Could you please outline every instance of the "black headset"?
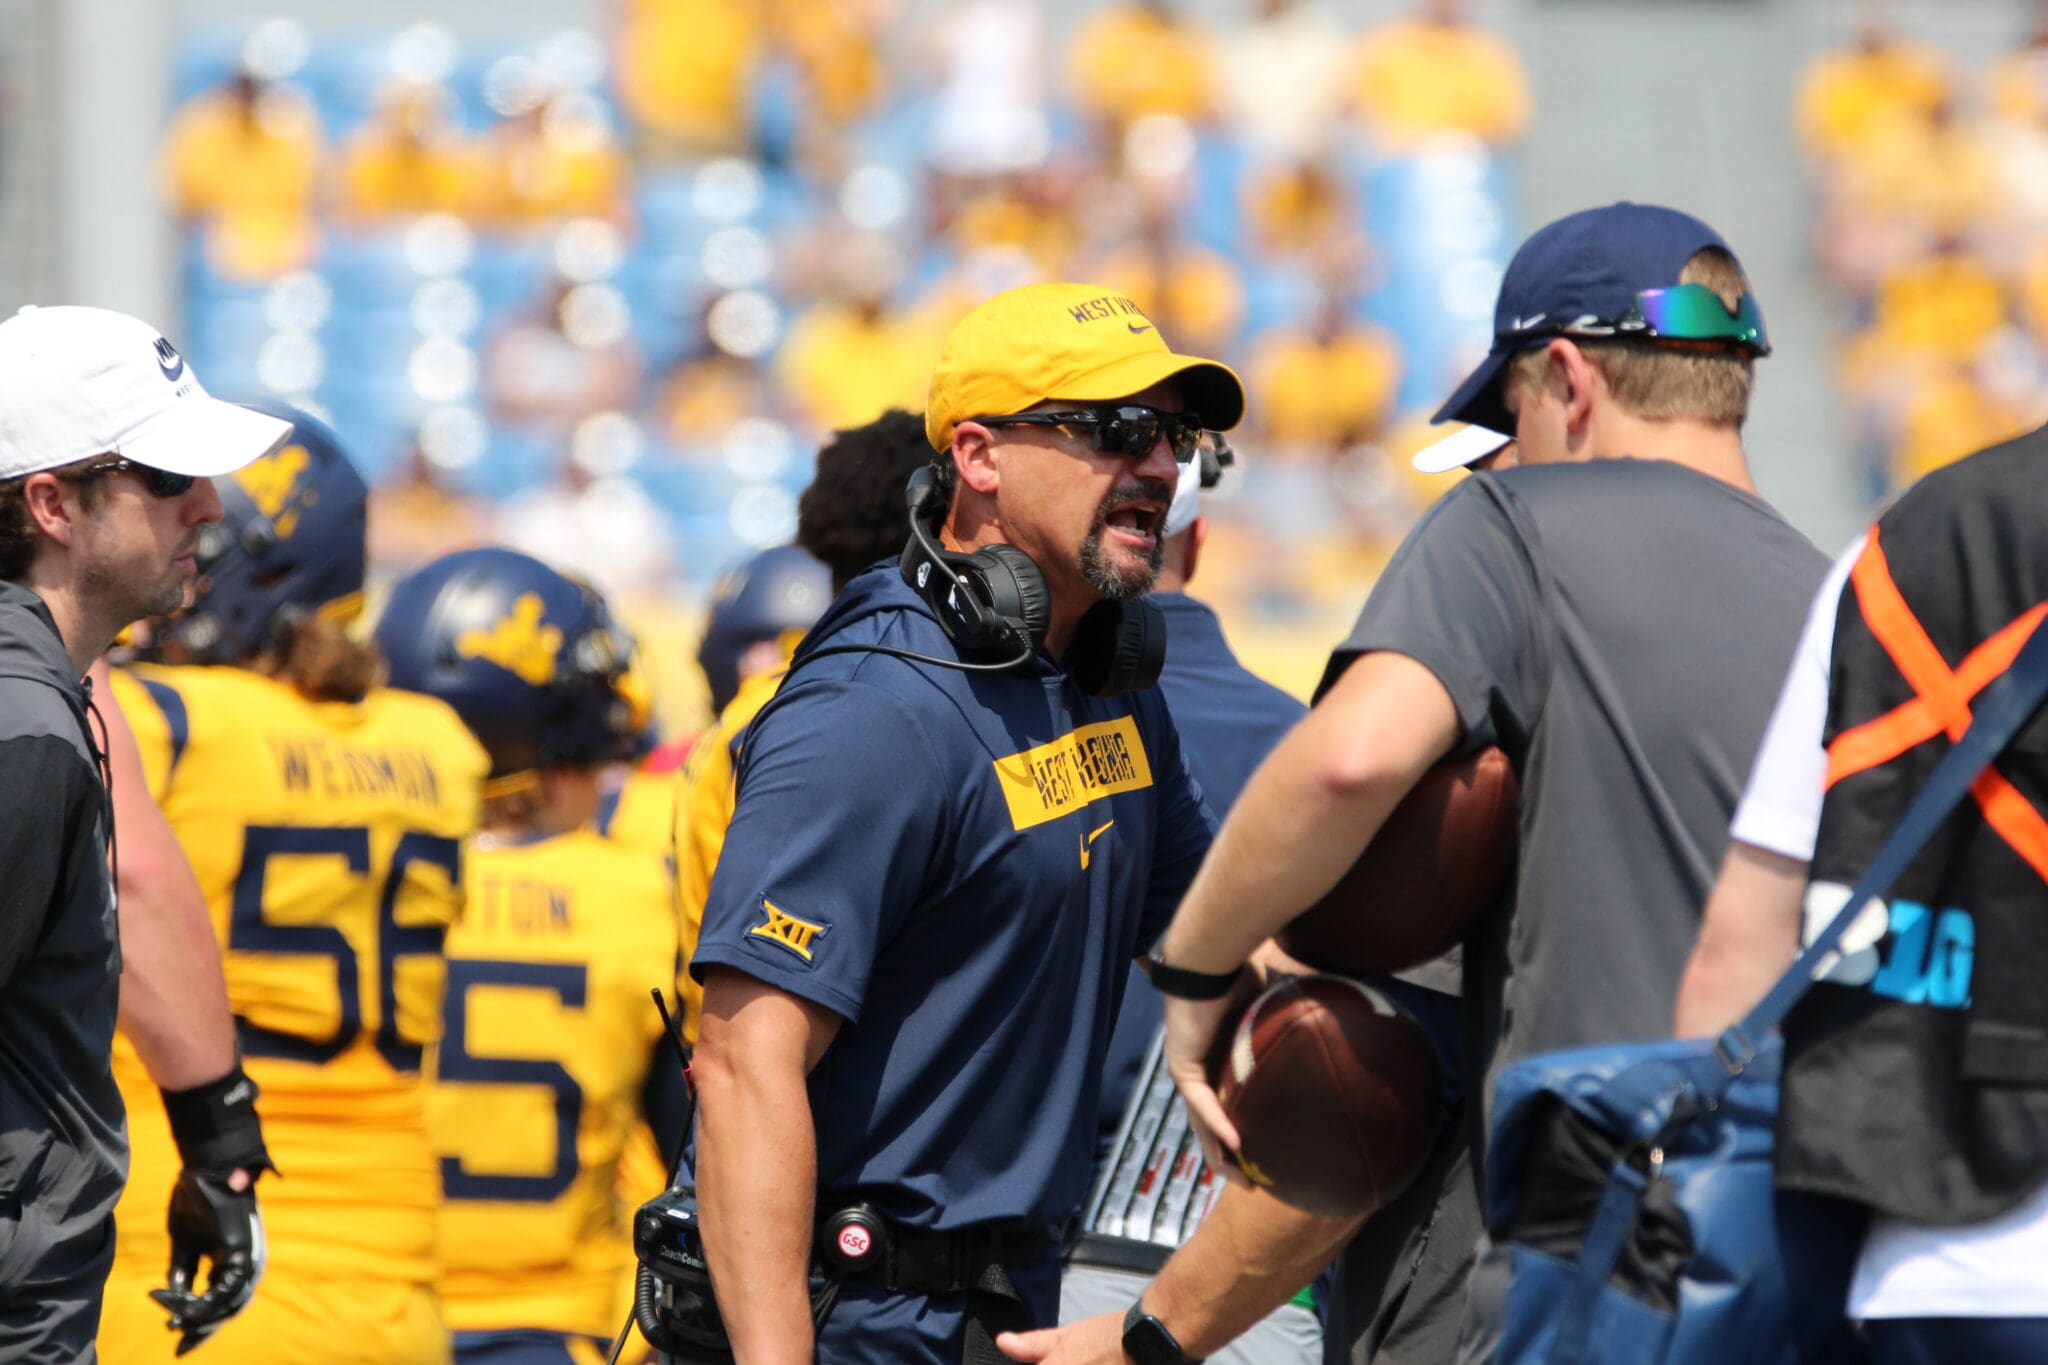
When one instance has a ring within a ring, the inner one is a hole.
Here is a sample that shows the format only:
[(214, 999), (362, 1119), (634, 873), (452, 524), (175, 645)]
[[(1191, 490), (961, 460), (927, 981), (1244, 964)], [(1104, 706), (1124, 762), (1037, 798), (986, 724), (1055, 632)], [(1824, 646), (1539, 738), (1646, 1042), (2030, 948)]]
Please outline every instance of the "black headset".
[[(937, 471), (928, 465), (912, 473), (905, 489), (910, 535), (898, 567), (905, 580), (930, 607), (934, 619), (964, 657), (955, 661), (879, 644), (842, 644), (807, 650), (800, 646), (790, 665), (789, 675), (813, 660), (838, 654), (873, 653), (965, 672), (1002, 672), (1029, 665), (1042, 645), (1051, 616), (1050, 593), (1034, 560), (1017, 548), (997, 543), (968, 554), (945, 551), (924, 524), (937, 495)], [(1100, 601), (1083, 615), (1064, 663), (1068, 676), (1085, 692), (1105, 699), (1155, 686), (1166, 655), (1166, 623), (1160, 608), (1143, 598), (1133, 601)], [(794, 693), (784, 685), (746, 727), (746, 738), (758, 734), (762, 720)]]
[[(910, 535), (899, 564), (904, 581), (930, 606), (939, 626), (971, 665), (1005, 670), (1027, 663), (1042, 646), (1051, 618), (1050, 594), (1042, 572), (1027, 554), (1013, 546), (996, 543), (967, 554), (945, 550), (936, 543), (925, 520), (938, 521), (934, 509), (938, 488), (936, 471), (929, 465), (912, 473), (905, 488)], [(1141, 598), (1133, 601), (1100, 601), (1083, 615), (1063, 665), (1082, 691), (1101, 697), (1112, 697), (1155, 686), (1167, 652), (1165, 619), (1155, 604)]]

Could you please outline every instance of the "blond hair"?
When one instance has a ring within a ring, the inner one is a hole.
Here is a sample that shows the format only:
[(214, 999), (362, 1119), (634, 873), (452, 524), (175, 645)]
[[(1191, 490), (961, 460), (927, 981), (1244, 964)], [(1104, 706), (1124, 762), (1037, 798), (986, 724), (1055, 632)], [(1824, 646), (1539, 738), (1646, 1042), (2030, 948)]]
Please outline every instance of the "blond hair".
[(320, 701), (361, 702), (376, 683), (382, 662), (376, 650), (352, 637), (343, 622), (311, 613), (292, 625), (283, 648), (256, 661), (256, 670), (293, 684), (301, 693)]
[[(1746, 419), (1754, 380), (1754, 358), (1748, 351), (1721, 347), (1691, 349), (1644, 338), (1569, 337), (1604, 378), (1619, 408), (1647, 421), (1687, 420), (1740, 428)], [(1733, 255), (1718, 247), (1706, 247), (1690, 258), (1679, 274), (1679, 283), (1705, 284), (1734, 313), (1749, 285)], [(1506, 384), (1539, 392), (1549, 381), (1552, 363), (1547, 347), (1523, 351), (1512, 360)]]

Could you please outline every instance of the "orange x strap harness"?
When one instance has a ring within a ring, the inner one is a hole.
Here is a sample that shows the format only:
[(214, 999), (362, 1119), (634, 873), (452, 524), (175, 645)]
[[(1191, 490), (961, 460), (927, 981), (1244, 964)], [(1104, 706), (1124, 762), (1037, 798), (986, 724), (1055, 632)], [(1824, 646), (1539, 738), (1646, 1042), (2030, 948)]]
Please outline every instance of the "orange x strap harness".
[[(1874, 528), (1850, 575), (1864, 623), (1918, 696), (1884, 715), (1839, 734), (1828, 750), (1828, 788), (1844, 778), (1885, 764), (1944, 732), (1953, 743), (1971, 723), (1971, 703), (1979, 692), (2006, 671), (2048, 608), (2048, 603), (2036, 605), (1975, 647), (1957, 668), (1951, 669), (1898, 590)], [(2048, 883), (2048, 820), (1993, 766), (1987, 766), (1971, 788), (1989, 826)]]

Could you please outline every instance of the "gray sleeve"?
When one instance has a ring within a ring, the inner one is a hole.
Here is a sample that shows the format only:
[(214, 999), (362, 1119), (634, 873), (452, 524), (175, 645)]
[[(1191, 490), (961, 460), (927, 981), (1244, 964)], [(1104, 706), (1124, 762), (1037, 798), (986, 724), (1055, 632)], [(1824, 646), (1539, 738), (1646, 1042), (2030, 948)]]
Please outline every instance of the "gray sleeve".
[(1388, 651), (1412, 657), (1434, 673), (1453, 699), (1463, 727), (1460, 754), (1499, 744), (1519, 752), (1536, 721), (1550, 680), (1549, 615), (1538, 543), (1508, 490), (1484, 474), (1473, 476), (1438, 502), (1406, 538), (1372, 591), (1349, 638), (1334, 651), (1318, 691), (1319, 697), (1361, 653)]
[(73, 743), (51, 735), (29, 735), (0, 741), (0, 992), (4, 992), (41, 943), (65, 889), (64, 883), (77, 836), (76, 821), (89, 816), (86, 783), (93, 778)]

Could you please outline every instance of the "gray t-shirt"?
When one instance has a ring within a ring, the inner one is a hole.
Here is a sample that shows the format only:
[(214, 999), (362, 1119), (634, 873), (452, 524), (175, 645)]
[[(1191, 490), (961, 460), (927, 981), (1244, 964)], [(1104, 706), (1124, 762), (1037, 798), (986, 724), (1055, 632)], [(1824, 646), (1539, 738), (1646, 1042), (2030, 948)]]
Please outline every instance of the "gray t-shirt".
[[(1464, 1104), (1480, 1104), (1500, 1063), (1538, 1051), (1668, 1033), (1678, 980), (1726, 842), (1726, 828), (1827, 560), (1761, 500), (1665, 461), (1606, 460), (1474, 475), (1439, 502), (1403, 545), (1372, 594), (1350, 639), (1333, 655), (1324, 687), (1359, 653), (1387, 649), (1422, 661), (1450, 691), (1464, 727), (1459, 756), (1497, 744), (1510, 753), (1522, 781), (1521, 856), (1509, 901), (1467, 945)], [(1389, 1365), (1436, 1365), (1455, 1356), (1461, 1315), (1489, 1310), (1468, 1300), (1485, 1116), (1466, 1111), (1455, 1150), (1440, 1150), (1416, 1185), (1372, 1221), (1340, 1262), (1329, 1358)]]
[(1668, 1034), (1675, 991), (1726, 843), (1726, 829), (1827, 558), (1765, 503), (1724, 483), (1669, 462), (1620, 459), (1477, 474), (1442, 499), (1408, 537), (1372, 593), (1350, 638), (1332, 657), (1329, 678), (1361, 653), (1386, 649), (1416, 658), (1442, 680), (1464, 724), (1459, 756), (1498, 744), (1514, 761), (1522, 787), (1521, 853), (1509, 904), (1468, 946), (1466, 989), (1478, 1012), (1479, 1056), (1466, 1058), (1468, 1080), (1490, 1082), (1501, 1063), (1539, 1051)]

